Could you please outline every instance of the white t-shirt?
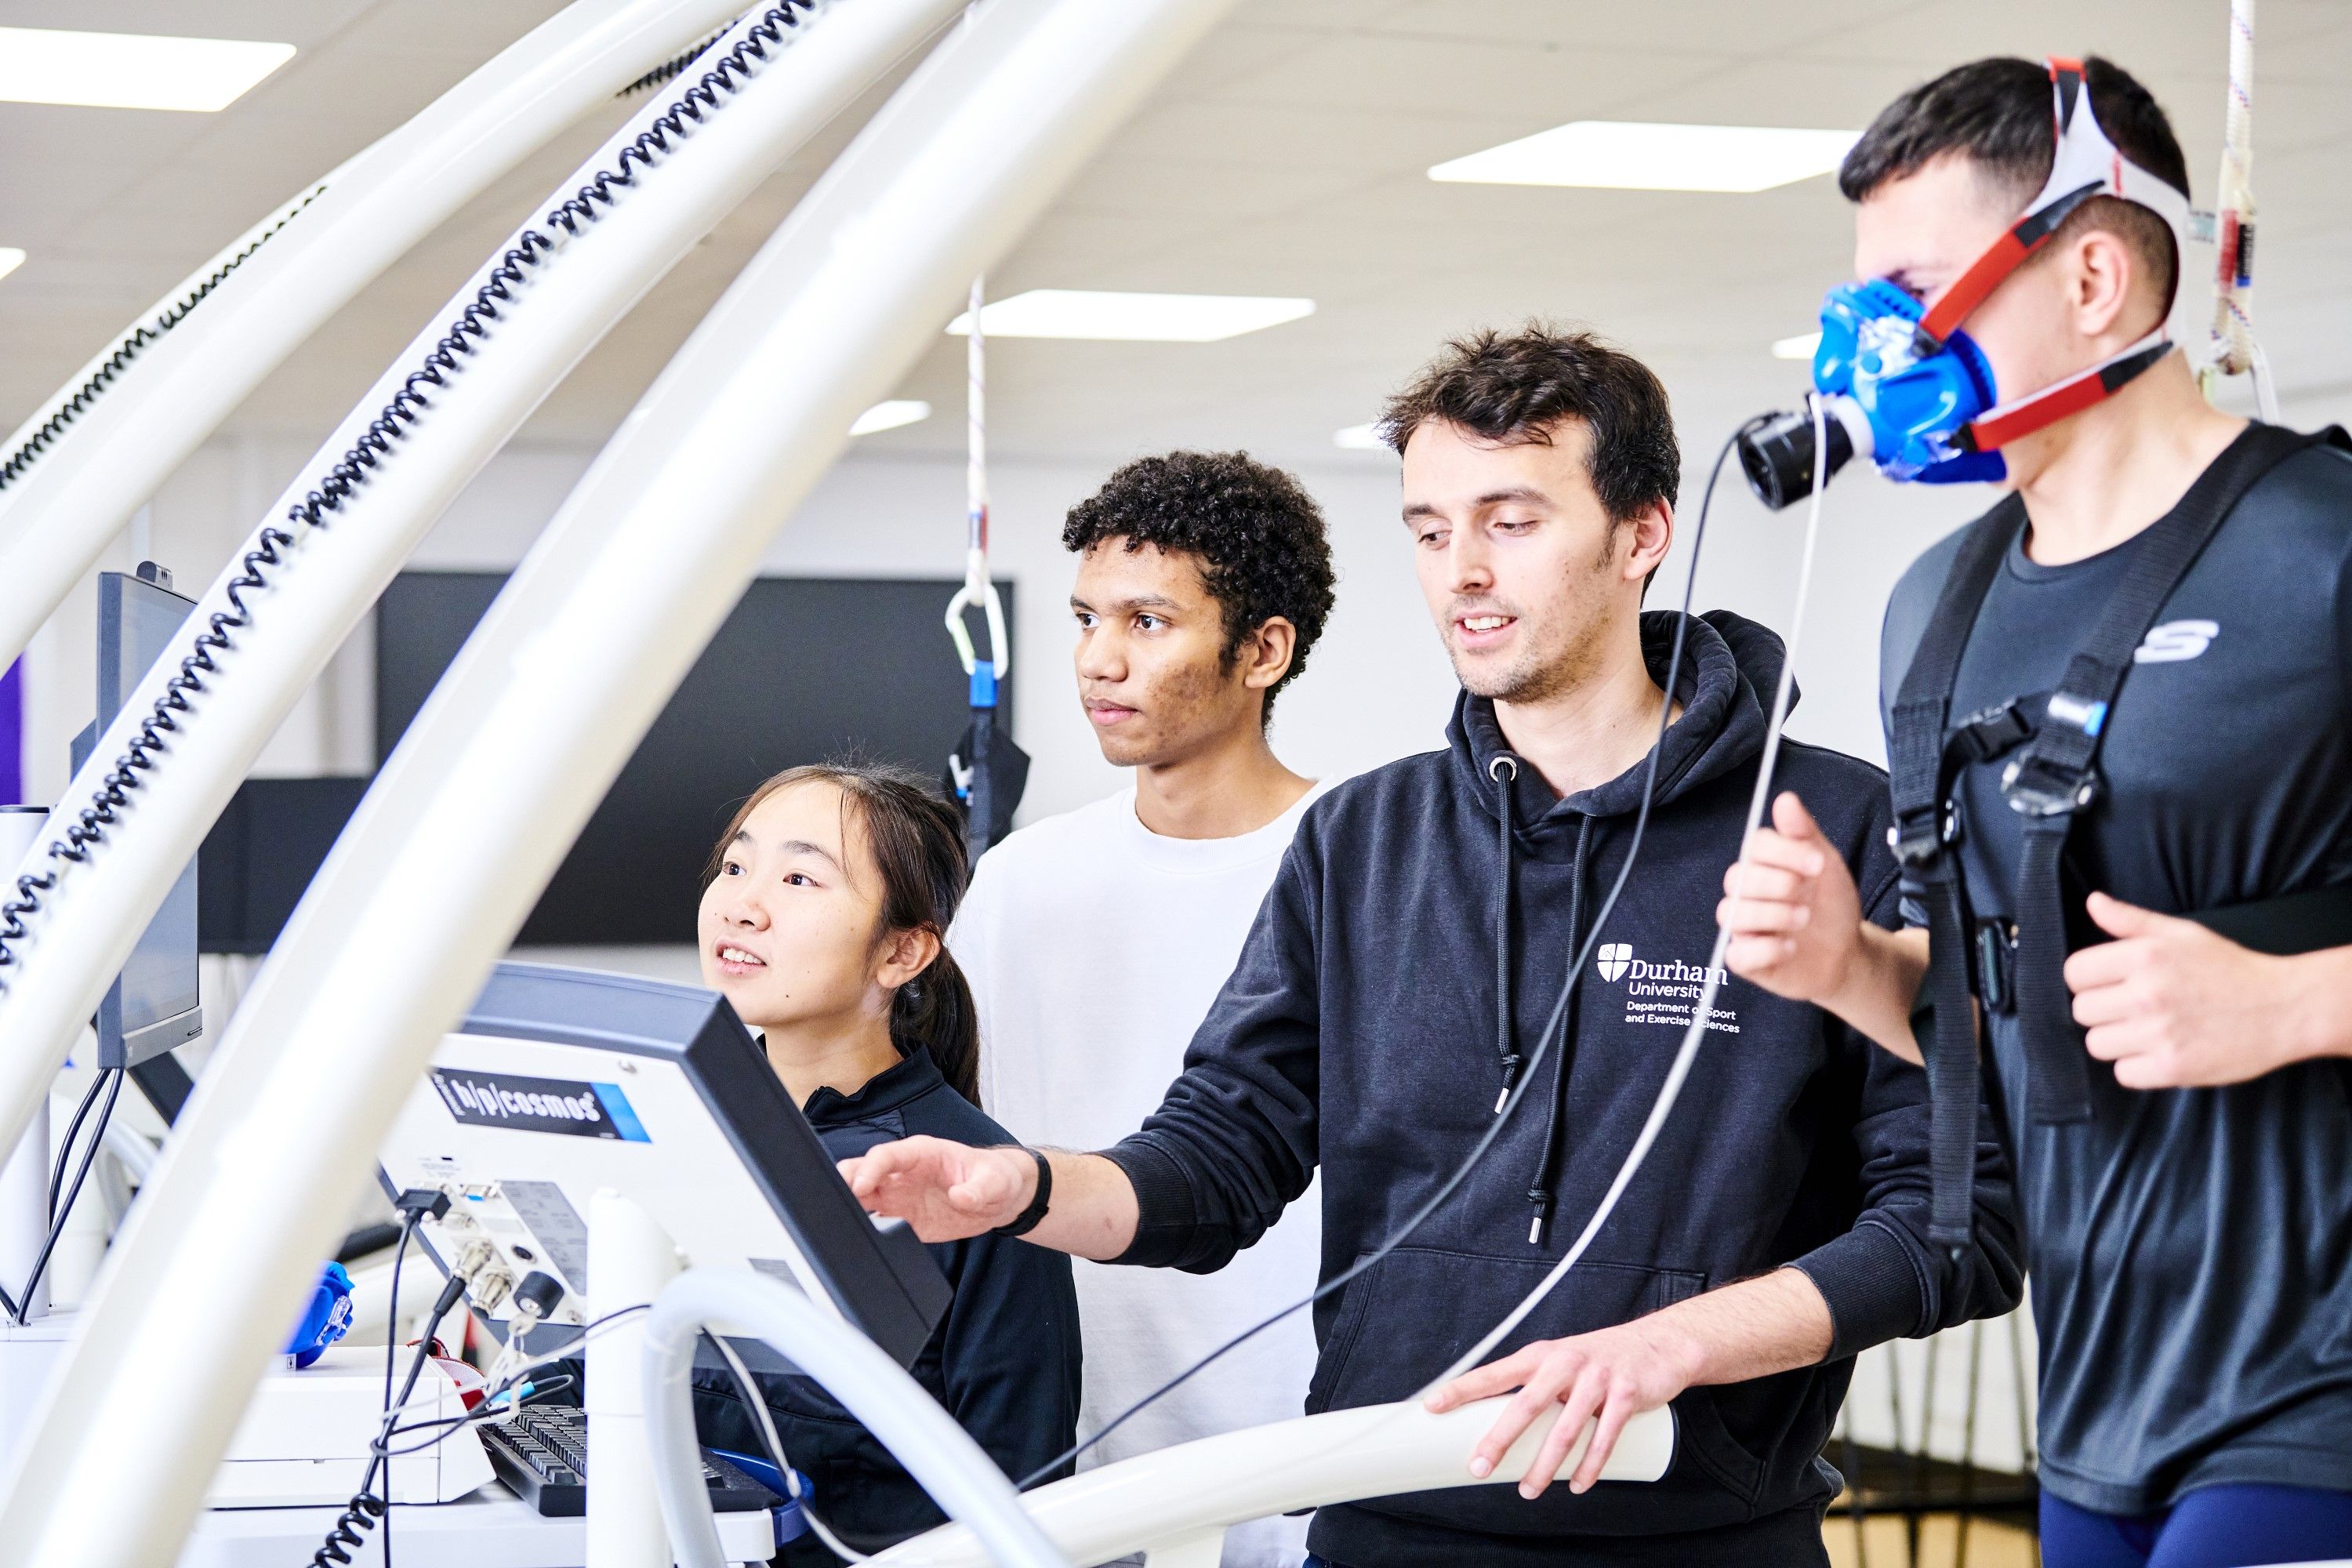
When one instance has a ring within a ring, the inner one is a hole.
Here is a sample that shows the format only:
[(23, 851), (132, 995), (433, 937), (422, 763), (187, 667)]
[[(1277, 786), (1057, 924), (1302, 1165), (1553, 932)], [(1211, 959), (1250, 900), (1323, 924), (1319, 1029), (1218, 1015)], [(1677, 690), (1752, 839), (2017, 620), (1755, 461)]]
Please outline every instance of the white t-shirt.
[[(1238, 837), (1193, 841), (1156, 836), (1139, 822), (1129, 791), (1011, 834), (982, 859), (948, 940), (975, 994), (982, 1044), (980, 1076), (984, 1110), (1024, 1142), (1080, 1150), (1102, 1149), (1131, 1132), (1159, 1106), (1193, 1035), (1231, 972), (1303, 812), (1328, 787), (1319, 784), (1270, 825)], [(1083, 1438), (1219, 1344), (1315, 1288), (1319, 1269), (1319, 1183), (1257, 1243), (1213, 1275), (1076, 1261), (1085, 1363), (1079, 1432)], [(1301, 1311), (1236, 1349), (1124, 1425), (1080, 1461), (1086, 1468), (1188, 1440), (1300, 1415), (1316, 1354), (1308, 1312)], [(1306, 1520), (1276, 1518), (1234, 1528), (1226, 1537), (1223, 1568), (1295, 1568), (1302, 1558)]]

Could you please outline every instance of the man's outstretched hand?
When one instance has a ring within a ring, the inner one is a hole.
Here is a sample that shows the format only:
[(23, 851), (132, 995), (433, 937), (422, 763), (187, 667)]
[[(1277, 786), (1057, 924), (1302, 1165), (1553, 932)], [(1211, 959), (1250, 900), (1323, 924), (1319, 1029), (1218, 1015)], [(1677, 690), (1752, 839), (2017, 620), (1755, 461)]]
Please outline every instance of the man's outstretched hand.
[(944, 1243), (979, 1236), (1018, 1218), (1034, 1196), (1037, 1176), (1034, 1159), (1020, 1148), (977, 1148), (934, 1137), (918, 1136), (877, 1146), (863, 1155), (838, 1163), (838, 1169), (853, 1193), (871, 1214), (906, 1220), (925, 1243)]

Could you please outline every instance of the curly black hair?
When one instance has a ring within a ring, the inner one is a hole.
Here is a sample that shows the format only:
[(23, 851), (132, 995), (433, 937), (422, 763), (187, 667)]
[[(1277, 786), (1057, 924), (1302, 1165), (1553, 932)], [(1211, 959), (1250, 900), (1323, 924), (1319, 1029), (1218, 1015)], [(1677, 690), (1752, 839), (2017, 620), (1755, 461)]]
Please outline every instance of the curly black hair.
[(1207, 592), (1221, 606), (1226, 637), (1223, 658), (1229, 670), (1245, 642), (1269, 619), (1282, 616), (1297, 629), (1290, 668), (1266, 692), (1263, 716), (1269, 720), (1276, 694), (1301, 673), (1333, 607), (1335, 575), (1322, 510), (1293, 476), (1237, 453), (1175, 452), (1134, 460), (1115, 471), (1098, 491), (1069, 510), (1062, 538), (1066, 548), (1081, 553), (1106, 541), (1119, 540), (1130, 552), (1145, 545), (1195, 557)]

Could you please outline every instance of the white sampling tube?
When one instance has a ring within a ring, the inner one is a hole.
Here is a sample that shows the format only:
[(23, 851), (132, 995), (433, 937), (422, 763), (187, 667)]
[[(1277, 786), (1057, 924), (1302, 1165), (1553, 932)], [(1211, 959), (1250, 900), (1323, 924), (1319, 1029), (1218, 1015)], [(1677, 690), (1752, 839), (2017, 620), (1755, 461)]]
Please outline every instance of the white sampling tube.
[(756, 1337), (773, 1346), (848, 1409), (951, 1518), (965, 1524), (996, 1563), (1016, 1568), (1069, 1568), (1067, 1562), (1024, 1511), (1020, 1496), (989, 1456), (912, 1377), (868, 1339), (784, 1284), (750, 1270), (705, 1268), (680, 1274), (655, 1298), (645, 1331), (643, 1400), (655, 1482), (678, 1568), (726, 1568), (701, 1471), (689, 1383), (698, 1336), (707, 1326), (724, 1321), (730, 1333)]
[[(814, 19), (774, 20), (786, 6), (762, 5), (720, 38), (691, 73), (664, 86), (505, 243), (393, 365), (303, 469), (191, 613), (173, 646), (126, 701), (29, 852), (3, 861), (23, 936), (0, 931), (0, 1147), (28, 1113), (162, 900), (278, 724), (446, 507), (584, 353), (703, 236), (930, 30), (955, 15), (958, 0), (840, 0)], [(184, 690), (162, 747), (141, 745), (141, 730), (185, 682), (184, 659), (209, 661), (197, 690)], [(331, 510), (304, 502), (342, 482), (349, 490)], [(136, 744), (152, 765), (121, 767)], [(691, 118), (677, 110), (689, 90), (698, 93)], [(104, 836), (81, 842), (93, 821)]]
[[(733, 17), (744, 0), (575, 0), (373, 146), (299, 193), (102, 351), (0, 448), (0, 668), (15, 659), (124, 522), (273, 369), (418, 240), (569, 126), (609, 103), (614, 91)], [(156, 329), (229, 261), (282, 224), (283, 228), (216, 281), (197, 307), (160, 335)], [(127, 359), (124, 349), (144, 328), (148, 341)]]
[[(1417, 1401), (1336, 1410), (1200, 1438), (1095, 1468), (1022, 1494), (1024, 1510), (1059, 1550), (1082, 1564), (1176, 1551), (1246, 1521), (1370, 1497), (1517, 1482), (1533, 1464), (1562, 1410), (1532, 1422), (1483, 1481), (1468, 1473), (1468, 1457), (1512, 1400), (1500, 1395), (1433, 1415)], [(1626, 1424), (1601, 1472), (1603, 1480), (1647, 1483), (1662, 1479), (1673, 1458), (1676, 1430), (1671, 1409), (1638, 1415)], [(949, 1523), (874, 1556), (875, 1568), (985, 1568), (985, 1547), (967, 1526)], [(1597, 1424), (1589, 1418), (1561, 1466), (1570, 1470), (1582, 1458)]]
[[(379, 776), (229, 1026), (100, 1282), (100, 1295), (0, 1506), (0, 1568), (160, 1568), (173, 1557), (254, 1380), (370, 1172), (383, 1136), (444, 1030), (459, 1016), (594, 805), (753, 573), (769, 539), (838, 455), (851, 423), (931, 343), (967, 280), (1009, 246), (1128, 110), (1234, 0), (992, 0), (920, 68), (748, 268), (642, 402), (536, 545)], [(142, 1485), (121, 1485), (121, 1433), (142, 1433)]]

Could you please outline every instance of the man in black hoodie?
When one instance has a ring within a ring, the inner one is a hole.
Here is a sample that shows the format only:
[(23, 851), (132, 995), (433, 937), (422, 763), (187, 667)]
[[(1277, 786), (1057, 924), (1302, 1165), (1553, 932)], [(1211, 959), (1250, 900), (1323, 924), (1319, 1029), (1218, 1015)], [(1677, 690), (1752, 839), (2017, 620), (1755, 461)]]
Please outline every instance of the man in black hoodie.
[[(909, 1219), (928, 1240), (998, 1228), (1092, 1258), (1210, 1271), (1255, 1241), (1322, 1167), (1327, 1279), (1381, 1247), (1480, 1138), (1538, 1051), (1568, 965), (1632, 846), (1677, 616), (1640, 611), (1643, 585), (1670, 546), (1679, 461), (1665, 391), (1643, 365), (1587, 335), (1535, 330), (1461, 341), (1391, 404), (1384, 427), (1403, 458), (1404, 517), (1423, 590), (1463, 686), (1447, 747), (1343, 783), (1307, 814), (1242, 956), (1160, 1108), (1137, 1133), (1100, 1154), (974, 1149), (923, 1138), (882, 1147), (844, 1168), (868, 1207)], [(1928, 1245), (1927, 1108), (1922, 1077), (1825, 1013), (1731, 977), (1719, 990), (1707, 1048), (1643, 1170), (1592, 1247), (1493, 1362), (1437, 1394), (1438, 1406), (1519, 1389), (1471, 1462), (1482, 1476), (1528, 1424), (1563, 1404), (1550, 1440), (1517, 1491), (1480, 1485), (1320, 1509), (1308, 1542), (1332, 1568), (1475, 1563), (1824, 1562), (1818, 1523), (1837, 1480), (1819, 1457), (1859, 1349), (2010, 1308), (2019, 1282), (2006, 1173), (1990, 1142), (1980, 1149), (1974, 1249)], [(1505, 1313), (1546, 1273), (1597, 1205), (1654, 1101), (1705, 976), (1721, 867), (1737, 850), (1784, 647), (1768, 629), (1722, 611), (1689, 621), (1642, 855), (1527, 1095), (1476, 1171), (1402, 1245), (1315, 1310), (1320, 1352), (1310, 1411), (1409, 1398)], [(1805, 796), (1883, 925), (1900, 920), (1884, 775), (1850, 757), (1787, 743), (1777, 778)], [(1677, 1416), (1674, 1465), (1656, 1485), (1593, 1484), (1611, 1441), (1631, 1415), (1671, 1403)], [(1547, 1488), (1590, 1417), (1599, 1429), (1566, 1489)]]

